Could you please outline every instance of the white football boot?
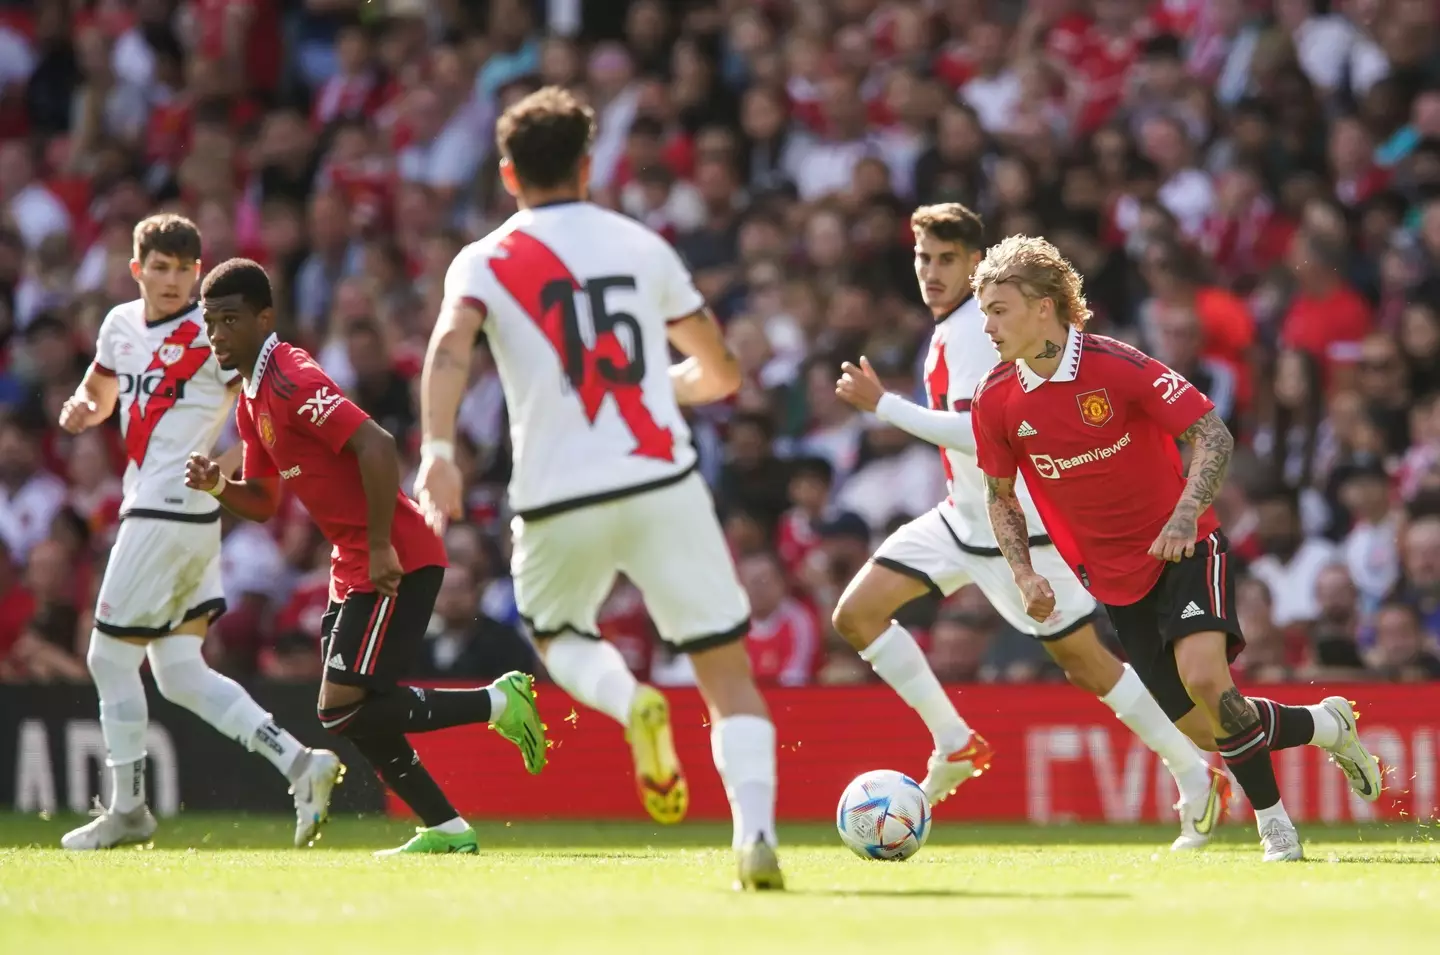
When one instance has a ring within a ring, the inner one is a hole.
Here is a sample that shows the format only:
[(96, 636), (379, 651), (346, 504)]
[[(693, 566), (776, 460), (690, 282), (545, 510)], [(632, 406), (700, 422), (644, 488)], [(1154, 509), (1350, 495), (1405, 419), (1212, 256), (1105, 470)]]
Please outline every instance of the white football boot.
[(97, 816), (90, 822), (65, 834), (60, 843), (64, 849), (75, 851), (91, 851), (111, 848), (122, 845), (149, 842), (159, 825), (147, 806), (143, 805), (136, 809), (125, 813), (117, 813), (102, 808)]
[(993, 750), (986, 740), (977, 733), (972, 732), (971, 736), (964, 747), (952, 753), (933, 752), (927, 763), (927, 774), (920, 784), (922, 791), (932, 806), (951, 796), (962, 783), (985, 772), (989, 767), (993, 758)]
[(1191, 802), (1179, 801), (1174, 808), (1179, 812), (1182, 829), (1180, 836), (1175, 839), (1171, 847), (1171, 851), (1188, 851), (1201, 849), (1207, 846), (1226, 809), (1231, 795), (1231, 780), (1225, 773), (1212, 767), (1210, 785), (1205, 799)]
[(1264, 852), (1263, 862), (1299, 861), (1303, 859), (1303, 852), (1297, 831), (1292, 822), (1287, 819), (1272, 819), (1263, 824), (1260, 830), (1261, 841)]
[(1330, 749), (1331, 759), (1345, 774), (1353, 792), (1368, 802), (1376, 802), (1383, 788), (1379, 760), (1365, 748), (1357, 733), (1357, 715), (1352, 704), (1340, 695), (1324, 698), (1320, 704), (1340, 721), (1342, 729), (1340, 740), (1336, 746)]
[(758, 837), (737, 851), (737, 877), (733, 886), (736, 891), (750, 890), (763, 891), (784, 889), (784, 880), (775, 849), (762, 837)]
[(290, 791), (293, 795), (296, 812), (295, 847), (302, 847), (312, 844), (318, 836), (320, 829), (329, 818), (329, 806), (333, 789), (343, 778), (346, 768), (333, 751), (312, 748), (309, 752), (309, 763), (302, 777), (294, 783)]

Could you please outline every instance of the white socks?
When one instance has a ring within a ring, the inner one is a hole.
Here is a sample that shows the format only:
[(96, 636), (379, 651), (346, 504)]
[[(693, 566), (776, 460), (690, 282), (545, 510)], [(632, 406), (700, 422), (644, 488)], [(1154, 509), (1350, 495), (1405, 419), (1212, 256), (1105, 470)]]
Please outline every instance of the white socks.
[(1317, 704), (1304, 707), (1310, 713), (1314, 721), (1314, 731), (1310, 744), (1327, 749), (1333, 749), (1339, 745), (1344, 730), (1340, 722), (1331, 711), (1322, 704)]
[(488, 721), (489, 725), (494, 725), (504, 714), (507, 704), (507, 698), (504, 692), (494, 685), (489, 685), (486, 690), (490, 701), (491, 711)]
[(776, 775), (775, 728), (767, 718), (743, 714), (720, 718), (713, 724), (711, 732), (712, 756), (723, 782), (734, 820), (732, 845), (737, 851), (760, 835), (772, 846), (776, 845), (775, 817)]
[(1121, 677), (1108, 693), (1100, 698), (1147, 747), (1160, 756), (1175, 779), (1182, 799), (1188, 803), (1207, 798), (1210, 784), (1209, 766), (1193, 743), (1170, 721), (1131, 666), (1126, 663)]
[(620, 652), (609, 642), (566, 633), (549, 641), (544, 654), (544, 662), (552, 679), (573, 698), (608, 715), (622, 725), (628, 725), (631, 706), (638, 684)]
[(891, 626), (866, 648), (860, 651), (860, 656), (870, 664), (875, 672), (922, 718), (932, 735), (937, 751), (950, 754), (963, 748), (972, 734), (939, 682), (921, 650), (907, 630), (892, 621)]
[(461, 816), (457, 816), (452, 819), (444, 823), (431, 827), (431, 830), (449, 834), (459, 834), (465, 832), (470, 826)]
[(260, 753), (288, 777), (297, 758), (307, 749), (290, 734), (273, 723), (269, 714), (254, 701), (239, 684), (212, 669), (201, 655), (202, 637), (187, 635), (174, 635), (152, 641), (147, 650), (158, 689), (167, 699), (190, 710), (248, 749)]
[(145, 764), (146, 756), (145, 737), (148, 720), (148, 707), (138, 669), (146, 656), (144, 648), (111, 637), (98, 631), (92, 631), (87, 662), (100, 699), (100, 721), (106, 746), (111, 785), (110, 811), (122, 813), (132, 811), (145, 805)]
[(1273, 806), (1266, 809), (1256, 809), (1255, 813), (1257, 825), (1257, 829), (1263, 830), (1264, 824), (1274, 819), (1279, 819), (1288, 823), (1291, 822), (1281, 800), (1276, 802)]

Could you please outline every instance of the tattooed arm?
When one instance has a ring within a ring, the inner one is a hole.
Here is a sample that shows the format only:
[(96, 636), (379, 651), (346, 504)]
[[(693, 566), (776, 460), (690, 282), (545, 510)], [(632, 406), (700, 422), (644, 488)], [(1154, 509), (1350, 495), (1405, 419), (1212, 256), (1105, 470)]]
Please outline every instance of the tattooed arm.
[(1229, 430), (1212, 408), (1182, 434), (1180, 438), (1193, 446), (1186, 485), (1169, 520), (1150, 550), (1151, 554), (1164, 560), (1177, 561), (1182, 557), (1193, 554), (1199, 516), (1212, 504), (1222, 485), (1233, 453), (1234, 442)]
[(484, 305), (474, 298), (447, 298), (430, 339), (422, 376), (421, 399), (421, 418), (423, 433), (420, 467), (415, 480), (415, 496), (430, 527), (438, 534), (443, 533), (448, 521), (463, 516), (463, 481), (454, 460), (455, 425), (461, 402), (468, 386), (473, 350), (485, 317)]
[(1033, 573), (1028, 542), (1028, 528), (1024, 512), (1016, 494), (1014, 478), (1003, 479), (985, 475), (987, 509), (998, 546), (1015, 574)]
[(987, 509), (999, 548), (1010, 566), (1017, 586), (1024, 598), (1027, 614), (1037, 621), (1045, 621), (1053, 614), (1055, 607), (1054, 592), (1049, 582), (1034, 570), (1029, 551), (1027, 522), (1021, 505), (1016, 494), (1014, 478), (997, 478), (987, 474), (985, 478)]
[(421, 420), (425, 442), (454, 442), (455, 424), (461, 401), (468, 386), (473, 350), (485, 316), (483, 306), (470, 298), (446, 303), (431, 335), (422, 374), (421, 401)]

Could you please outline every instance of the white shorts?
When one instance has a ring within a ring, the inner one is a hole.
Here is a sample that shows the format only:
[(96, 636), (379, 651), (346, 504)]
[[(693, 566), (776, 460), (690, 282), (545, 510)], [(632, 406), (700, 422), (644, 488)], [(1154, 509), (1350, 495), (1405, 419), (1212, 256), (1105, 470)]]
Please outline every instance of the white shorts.
[(744, 638), (749, 630), (750, 604), (741, 586), (706, 485), (694, 471), (674, 485), (529, 521), (517, 517), (512, 521), (513, 543), (512, 567), (515, 597), (520, 614), (536, 638), (554, 637), (566, 631), (598, 638), (597, 614), (620, 572), (639, 589), (661, 637), (678, 649), (694, 652)]
[(876, 564), (914, 578), (946, 597), (969, 583), (975, 583), (996, 610), (1013, 628), (1044, 641), (1062, 638), (1090, 620), (1098, 606), (1052, 545), (1032, 546), (1031, 557), (1034, 569), (1048, 580), (1056, 596), (1056, 611), (1050, 621), (1041, 623), (1028, 615), (1008, 563), (997, 549), (964, 546), (937, 507), (901, 527), (882, 543), (872, 560)]
[(129, 516), (121, 522), (98, 595), (94, 628), (114, 637), (157, 637), (169, 634), (181, 624), (204, 616), (213, 621), (226, 611), (221, 572), (221, 533), (219, 520), (202, 523)]

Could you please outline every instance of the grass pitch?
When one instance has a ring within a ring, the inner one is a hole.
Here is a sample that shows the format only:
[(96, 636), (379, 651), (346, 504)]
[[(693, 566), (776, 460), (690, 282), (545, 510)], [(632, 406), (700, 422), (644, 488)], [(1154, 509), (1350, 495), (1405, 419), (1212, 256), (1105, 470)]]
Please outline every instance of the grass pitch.
[(729, 826), (694, 823), (666, 829), (639, 824), (479, 823), (481, 855), (375, 860), (369, 851), (403, 842), (411, 827), (378, 819), (336, 819), (316, 849), (289, 850), (288, 819), (193, 815), (163, 822), (153, 846), (81, 856), (56, 849), (60, 835), (81, 819), (0, 816), (0, 953), (60, 955), (83, 952), (204, 955), (514, 953), (736, 955), (777, 952), (898, 952), (920, 944), (960, 953), (1197, 953), (1421, 952), (1433, 950), (1440, 932), (1440, 850), (1423, 826), (1302, 828), (1308, 860), (1296, 865), (1261, 865), (1253, 826), (1233, 823), (1204, 855), (1168, 854), (1170, 828), (968, 826), (943, 819), (924, 851), (904, 864), (867, 862), (850, 855), (827, 826), (783, 827), (781, 848), (790, 892), (764, 895), (733, 894)]

